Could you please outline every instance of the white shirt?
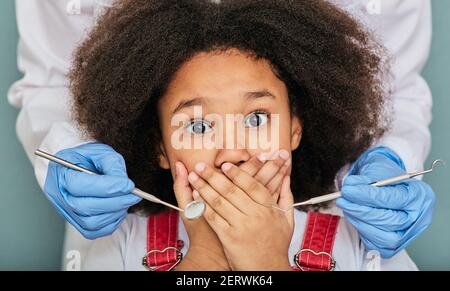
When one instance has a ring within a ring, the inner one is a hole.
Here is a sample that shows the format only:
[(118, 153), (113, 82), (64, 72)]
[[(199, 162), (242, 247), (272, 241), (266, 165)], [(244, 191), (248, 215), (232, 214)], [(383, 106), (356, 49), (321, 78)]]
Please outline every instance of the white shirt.
[[(35, 149), (40, 148), (52, 153), (86, 142), (79, 133), (70, 115), (70, 99), (67, 77), (74, 49), (84, 38), (94, 23), (96, 15), (112, 0), (16, 0), (16, 9), (19, 34), (18, 65), (24, 77), (11, 86), (8, 96), (9, 102), (20, 110), (16, 125), (18, 136), (26, 152), (34, 166), (37, 179), (42, 188), (45, 181), (48, 164), (44, 159), (37, 159), (32, 155)], [(392, 73), (394, 83), (392, 97), (395, 114), (392, 129), (380, 143), (391, 148), (401, 156), (409, 171), (422, 169), (430, 148), (430, 126), (432, 101), (429, 88), (420, 74), (423, 67), (427, 60), (431, 43), (431, 0), (329, 0), (349, 11), (366, 24), (383, 43), (394, 58)], [(79, 250), (83, 256), (85, 246), (91, 244), (69, 225), (67, 230), (65, 250)]]
[[(81, 270), (125, 270), (142, 271), (147, 270), (142, 264), (142, 259), (147, 252), (147, 218), (138, 216), (134, 214), (129, 214), (118, 230), (112, 235), (108, 237), (97, 239), (88, 247), (85, 258), (81, 262)], [(367, 252), (364, 247), (355, 229), (348, 223), (345, 220), (341, 219), (338, 227), (332, 255), (336, 262), (336, 271), (399, 271), (401, 270), (412, 271), (418, 270), (416, 266), (404, 250), (392, 258), (388, 259), (382, 259), (377, 252)], [(295, 210), (295, 225), (293, 237), (289, 248), (288, 255), (290, 260), (291, 266), (295, 266), (294, 257), (299, 251), (301, 246), (306, 225), (306, 213)], [(181, 251), (185, 256), (189, 247), (189, 240), (181, 218), (179, 218), (178, 229), (178, 238), (184, 241), (185, 244)]]

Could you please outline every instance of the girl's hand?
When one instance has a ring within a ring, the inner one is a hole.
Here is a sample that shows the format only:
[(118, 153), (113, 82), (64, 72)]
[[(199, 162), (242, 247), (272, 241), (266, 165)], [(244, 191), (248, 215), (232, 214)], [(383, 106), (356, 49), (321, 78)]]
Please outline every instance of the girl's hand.
[[(189, 250), (182, 263), (178, 265), (177, 270), (189, 269), (206, 270), (229, 270), (228, 262), (224, 254), (222, 246), (216, 234), (203, 217), (195, 221), (189, 221), (183, 217), (183, 221), (190, 239), (190, 245)], [(269, 189), (273, 196), (274, 201), (278, 199), (280, 189), (283, 178), (288, 174), (290, 163), (286, 163), (283, 157), (276, 153), (272, 156), (255, 156), (238, 167), (252, 176)], [(179, 207), (184, 209), (186, 205), (192, 201), (192, 198), (197, 199), (201, 199), (201, 197), (193, 197), (191, 188), (187, 180), (187, 171), (185, 167), (182, 163), (178, 162), (175, 167), (177, 167), (174, 188)]]
[[(204, 217), (220, 239), (230, 266), (234, 270), (290, 270), (288, 255), (288, 250), (292, 237), (294, 225), (294, 211), (283, 212), (271, 207), (274, 203), (274, 199), (269, 190), (256, 179), (244, 171), (229, 163), (225, 163), (221, 168), (225, 175), (216, 171), (203, 163), (198, 163), (196, 167), (196, 173), (190, 173), (189, 180), (194, 189), (199, 193), (207, 205)], [(290, 177), (286, 176), (283, 180), (277, 205), (281, 208), (287, 208), (293, 204), (293, 196), (290, 189)]]
[(289, 152), (285, 150), (281, 150), (271, 154), (269, 153), (263, 153), (253, 157), (249, 160), (238, 167), (240, 169), (256, 179), (260, 183), (265, 186), (272, 196), (275, 204), (278, 201), (280, 194), (281, 185), (285, 176), (289, 175), (291, 163)]
[[(187, 254), (177, 267), (176, 270), (206, 270), (223, 271), (230, 270), (229, 265), (224, 253), (223, 248), (216, 234), (210, 227), (203, 217), (193, 221), (185, 218), (183, 214), (181, 216), (185, 227), (189, 237), (190, 246)], [(181, 162), (176, 162), (176, 173), (174, 183), (174, 189), (179, 207), (185, 209), (186, 205), (193, 201), (191, 188), (188, 181), (188, 174), (186, 168)]]

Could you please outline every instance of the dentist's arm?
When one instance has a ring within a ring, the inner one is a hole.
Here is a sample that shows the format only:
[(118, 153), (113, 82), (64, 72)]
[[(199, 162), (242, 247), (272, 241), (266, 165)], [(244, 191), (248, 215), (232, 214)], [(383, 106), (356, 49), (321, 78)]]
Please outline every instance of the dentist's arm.
[(393, 80), (393, 92), (392, 96), (394, 113), (392, 130), (381, 140), (380, 145), (388, 147), (395, 151), (400, 156), (409, 172), (422, 170), (431, 146), (431, 137), (429, 128), (432, 118), (432, 96), (429, 88), (421, 73), (428, 59), (431, 45), (432, 33), (431, 0), (383, 0), (382, 5), (380, 27), (379, 33), (390, 54), (394, 57), (392, 68)]
[[(45, 0), (16, 0), (16, 11), (19, 34), (18, 65), (24, 76), (11, 87), (8, 97), (10, 103), (20, 109), (17, 121), (17, 134), (27, 154), (34, 166), (37, 179), (49, 200), (63, 217), (69, 222), (84, 236), (91, 239), (111, 234), (125, 217), (127, 208), (140, 200), (129, 193), (133, 184), (126, 176), (125, 166), (122, 157), (108, 146), (97, 144), (84, 144), (88, 142), (82, 138), (70, 116), (70, 96), (68, 88), (68, 73), (73, 52), (93, 24), (94, 19), (92, 6), (81, 6), (81, 13), (77, 15), (76, 7), (72, 6), (77, 1)], [(91, 177), (70, 171), (54, 164), (49, 165), (46, 160), (34, 157), (33, 152), (38, 148), (53, 153), (86, 167), (105, 174), (103, 177)], [(80, 1), (81, 4), (90, 4), (94, 1)]]
[(432, 102), (430, 90), (420, 74), (427, 60), (431, 42), (431, 4), (429, 0), (382, 0), (381, 14), (373, 17), (378, 19), (375, 30), (394, 59), (392, 70), (393, 76), (393, 121), (392, 128), (379, 143), (382, 147), (372, 149), (361, 156), (353, 166), (343, 186), (343, 198), (337, 200), (337, 204), (343, 211), (345, 216), (357, 229), (363, 242), (369, 250), (378, 250), (384, 258), (392, 257), (406, 247), (430, 225), (435, 201), (435, 196), (432, 190), (426, 183), (413, 179), (394, 186), (377, 188), (368, 185), (369, 183), (401, 174), (422, 169), (430, 148), (430, 138), (429, 125), (431, 121), (431, 112)]
[[(16, 15), (19, 35), (18, 54), (18, 66), (24, 77), (15, 83), (9, 90), (8, 97), (10, 104), (20, 109), (16, 124), (17, 134), (31, 162), (36, 165), (36, 174), (40, 185), (42, 186), (47, 172), (47, 163), (35, 159), (33, 152), (40, 147), (54, 153), (64, 148), (74, 146), (83, 142), (70, 117), (70, 96), (68, 88), (69, 82), (67, 76), (71, 61), (71, 57), (76, 46), (83, 38), (93, 21), (92, 13), (70, 14), (67, 10), (68, 1), (48, 0), (44, 1), (34, 0), (16, 0)], [(85, 6), (83, 10), (88, 10)]]

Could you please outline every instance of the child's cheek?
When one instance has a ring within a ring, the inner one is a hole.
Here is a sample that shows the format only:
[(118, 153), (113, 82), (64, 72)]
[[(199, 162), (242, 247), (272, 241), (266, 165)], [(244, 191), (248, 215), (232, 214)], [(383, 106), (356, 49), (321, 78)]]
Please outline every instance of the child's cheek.
[[(175, 163), (178, 161), (182, 162), (185, 166), (188, 172), (191, 172), (195, 170), (195, 164), (202, 162), (214, 168), (214, 161), (215, 153), (210, 150), (177, 150), (171, 162), (171, 168), (174, 169), (175, 167)], [(174, 171), (171, 172), (174, 174)]]

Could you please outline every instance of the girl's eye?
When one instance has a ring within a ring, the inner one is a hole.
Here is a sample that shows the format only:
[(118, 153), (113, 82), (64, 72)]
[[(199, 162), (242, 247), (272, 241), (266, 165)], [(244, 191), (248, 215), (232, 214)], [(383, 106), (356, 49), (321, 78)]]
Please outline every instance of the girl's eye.
[(265, 112), (254, 112), (247, 116), (244, 120), (245, 127), (249, 127), (250, 128), (254, 127), (258, 127), (267, 123), (269, 119), (269, 114)]
[(189, 133), (199, 135), (204, 134), (209, 132), (213, 129), (211, 125), (207, 122), (203, 120), (196, 120), (198, 121), (193, 121), (185, 128), (187, 129)]

